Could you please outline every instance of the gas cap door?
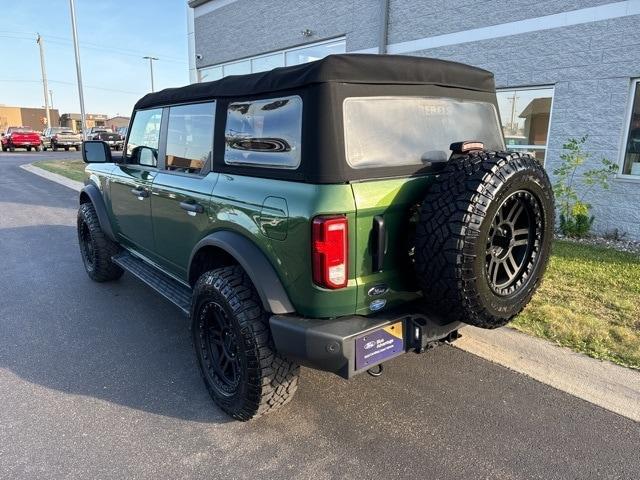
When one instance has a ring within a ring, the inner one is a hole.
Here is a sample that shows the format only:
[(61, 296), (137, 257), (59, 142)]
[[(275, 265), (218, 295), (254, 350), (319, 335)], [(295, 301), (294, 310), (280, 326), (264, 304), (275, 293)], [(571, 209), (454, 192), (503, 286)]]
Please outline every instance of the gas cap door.
[(287, 235), (288, 225), (288, 206), (286, 200), (280, 197), (270, 196), (265, 198), (260, 212), (259, 223), (260, 229), (265, 236), (277, 240), (285, 240)]

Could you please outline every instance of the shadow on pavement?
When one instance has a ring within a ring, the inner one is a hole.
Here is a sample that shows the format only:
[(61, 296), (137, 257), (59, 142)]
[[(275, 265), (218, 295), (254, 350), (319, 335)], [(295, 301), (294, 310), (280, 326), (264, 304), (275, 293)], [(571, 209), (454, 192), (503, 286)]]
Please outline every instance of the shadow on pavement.
[(5, 253), (0, 284), (3, 300), (0, 305), (0, 366), (8, 369), (29, 382), (67, 393), (84, 395), (157, 414), (204, 422), (227, 422), (227, 417), (213, 405), (198, 374), (187, 321), (176, 309), (149, 289), (127, 275), (115, 282), (100, 284), (92, 282), (85, 273), (79, 255), (73, 226), (35, 226), (0, 230), (0, 245), (4, 245)]

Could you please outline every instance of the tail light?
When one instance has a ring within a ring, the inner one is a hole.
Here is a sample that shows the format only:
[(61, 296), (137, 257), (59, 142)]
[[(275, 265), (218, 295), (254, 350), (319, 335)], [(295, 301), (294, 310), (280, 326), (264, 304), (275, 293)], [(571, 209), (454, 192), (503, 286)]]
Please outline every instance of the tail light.
[(313, 220), (312, 229), (312, 246), (313, 280), (316, 285), (331, 289), (337, 289), (346, 287), (348, 278), (347, 266), (348, 252), (347, 220), (345, 216), (327, 216), (325, 217), (317, 217)]

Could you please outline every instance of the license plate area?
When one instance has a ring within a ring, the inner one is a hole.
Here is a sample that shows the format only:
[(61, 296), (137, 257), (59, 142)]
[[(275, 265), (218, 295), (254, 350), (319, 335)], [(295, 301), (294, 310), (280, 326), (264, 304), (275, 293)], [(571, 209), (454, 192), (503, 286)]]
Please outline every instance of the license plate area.
[(355, 340), (355, 370), (369, 369), (378, 364), (402, 354), (405, 352), (404, 331), (403, 321), (399, 321), (389, 325), (375, 329), (359, 336)]

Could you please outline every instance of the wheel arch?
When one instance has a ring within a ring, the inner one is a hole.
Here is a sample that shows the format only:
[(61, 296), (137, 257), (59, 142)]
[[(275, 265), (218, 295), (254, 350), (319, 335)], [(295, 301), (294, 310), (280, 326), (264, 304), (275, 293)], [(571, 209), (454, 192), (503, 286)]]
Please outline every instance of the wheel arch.
[[(189, 262), (189, 268), (187, 273), (190, 285), (194, 285), (203, 270), (197, 266), (203, 264), (209, 266), (212, 262), (214, 267), (225, 266), (235, 263), (239, 264), (245, 271), (251, 280), (259, 296), (266, 311), (276, 314), (283, 314), (295, 312), (284, 287), (273, 267), (264, 254), (255, 244), (241, 234), (225, 230), (212, 233), (201, 240), (193, 249)], [(207, 262), (207, 258), (216, 260)]]
[(79, 199), (80, 204), (91, 202), (97, 214), (101, 229), (113, 241), (117, 241), (113, 232), (112, 227), (102, 195), (99, 189), (92, 182), (82, 188), (80, 192)]

